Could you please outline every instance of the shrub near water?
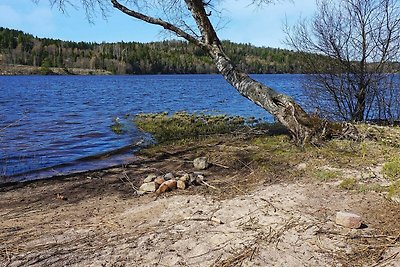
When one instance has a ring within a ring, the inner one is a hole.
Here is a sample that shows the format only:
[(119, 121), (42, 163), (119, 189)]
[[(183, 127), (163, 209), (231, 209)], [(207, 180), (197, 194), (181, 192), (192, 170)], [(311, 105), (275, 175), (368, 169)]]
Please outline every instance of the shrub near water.
[(164, 113), (144, 114), (139, 114), (134, 118), (134, 122), (138, 128), (146, 132), (153, 134), (154, 138), (160, 143), (172, 140), (176, 140), (190, 138), (197, 138), (214, 134), (222, 134), (231, 133), (246, 127), (246, 120), (241, 117), (231, 117), (224, 115), (210, 115), (182, 112), (178, 112), (170, 116), (165, 111)]

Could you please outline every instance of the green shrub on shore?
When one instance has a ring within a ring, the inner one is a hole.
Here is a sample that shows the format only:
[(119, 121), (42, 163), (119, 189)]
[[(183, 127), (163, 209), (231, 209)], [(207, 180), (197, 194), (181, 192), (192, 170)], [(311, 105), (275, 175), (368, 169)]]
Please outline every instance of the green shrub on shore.
[(197, 138), (217, 134), (224, 134), (236, 132), (248, 126), (247, 122), (243, 117), (235, 116), (234, 117), (223, 115), (210, 115), (194, 113), (192, 114), (185, 112), (178, 112), (170, 115), (166, 112), (158, 113), (140, 114), (134, 117), (134, 122), (139, 129), (152, 134), (156, 141), (160, 143), (175, 140), (193, 138)]

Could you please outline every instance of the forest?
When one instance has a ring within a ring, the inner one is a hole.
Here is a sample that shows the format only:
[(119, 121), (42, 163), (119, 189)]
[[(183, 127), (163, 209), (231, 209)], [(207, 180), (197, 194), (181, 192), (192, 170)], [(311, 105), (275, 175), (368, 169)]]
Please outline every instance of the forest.
[[(23, 65), (47, 68), (51, 67), (68, 68), (96, 69), (108, 71), (117, 74), (199, 74), (218, 73), (216, 68), (206, 52), (195, 46), (184, 41), (170, 40), (149, 43), (129, 42), (104, 43), (66, 41), (46, 38), (39, 38), (21, 31), (0, 27), (0, 65)], [(228, 56), (245, 72), (258, 74), (271, 73), (307, 73), (307, 69), (303, 61), (307, 54), (278, 48), (258, 47), (248, 44), (239, 44), (224, 40), (223, 45)]]

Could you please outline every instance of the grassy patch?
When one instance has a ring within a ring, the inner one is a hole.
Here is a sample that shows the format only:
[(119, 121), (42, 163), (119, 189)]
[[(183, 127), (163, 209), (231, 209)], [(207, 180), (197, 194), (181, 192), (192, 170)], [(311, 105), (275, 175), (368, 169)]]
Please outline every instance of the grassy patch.
[(371, 191), (380, 193), (383, 192), (387, 192), (388, 188), (384, 186), (377, 184), (373, 183), (375, 184), (362, 184), (358, 186), (357, 190), (362, 193), (371, 192)]
[[(157, 142), (162, 143), (175, 140), (188, 139), (194, 139), (211, 135), (233, 133), (240, 131), (249, 126), (244, 118), (236, 116), (232, 117), (224, 115), (214, 115), (198, 114), (196, 113), (190, 114), (186, 112), (178, 112), (172, 115), (168, 115), (165, 111), (164, 113), (144, 114), (139, 114), (134, 118), (134, 122), (138, 128), (153, 135)], [(252, 118), (250, 123), (253, 124), (255, 120)]]
[(116, 134), (123, 134), (124, 132), (124, 127), (122, 123), (120, 122), (119, 118), (115, 118), (114, 120), (113, 118), (113, 124), (110, 126), (112, 131)]
[(353, 178), (349, 178), (345, 179), (340, 183), (338, 187), (345, 190), (352, 190), (356, 188), (357, 184), (357, 180)]
[(398, 181), (392, 183), (389, 188), (388, 193), (388, 198), (393, 200), (397, 202), (400, 202), (400, 180), (396, 180)]
[(396, 157), (394, 157), (388, 162), (384, 164), (382, 169), (382, 173), (384, 176), (384, 177), (394, 181), (395, 180), (400, 179), (400, 158)]
[(319, 180), (324, 181), (330, 181), (339, 178), (342, 174), (342, 172), (337, 170), (333, 170), (317, 169), (313, 174), (314, 177)]

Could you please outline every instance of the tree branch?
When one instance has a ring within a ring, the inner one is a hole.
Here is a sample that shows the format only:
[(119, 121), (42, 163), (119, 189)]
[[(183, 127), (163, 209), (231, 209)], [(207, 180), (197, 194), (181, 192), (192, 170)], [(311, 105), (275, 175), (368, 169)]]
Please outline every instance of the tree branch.
[(205, 47), (205, 44), (193, 36), (183, 30), (172, 24), (161, 19), (148, 16), (139, 12), (132, 10), (121, 4), (116, 0), (111, 0), (113, 7), (130, 16), (138, 19), (141, 20), (150, 24), (162, 26), (163, 28), (173, 32), (178, 35), (178, 36), (183, 38), (190, 42), (195, 44), (201, 47)]

